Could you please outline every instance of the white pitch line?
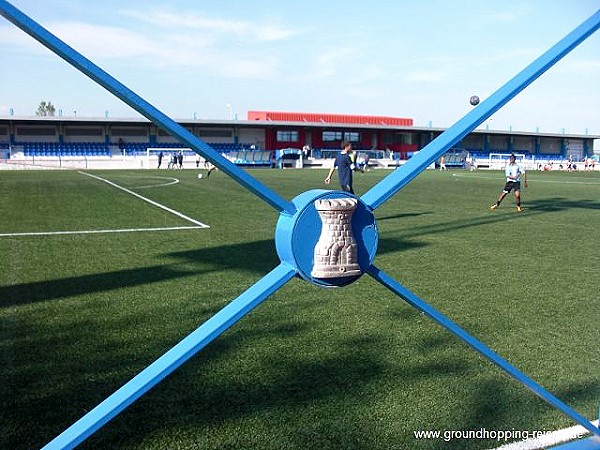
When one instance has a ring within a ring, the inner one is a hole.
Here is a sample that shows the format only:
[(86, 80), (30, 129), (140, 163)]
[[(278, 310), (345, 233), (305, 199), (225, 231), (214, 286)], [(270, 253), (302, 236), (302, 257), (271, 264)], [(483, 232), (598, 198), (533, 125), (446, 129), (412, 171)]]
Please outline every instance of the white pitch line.
[(181, 181), (177, 178), (173, 177), (151, 176), (127, 176), (128, 179), (134, 178), (153, 179), (164, 180), (168, 180), (168, 182), (159, 184), (155, 184), (140, 186), (136, 186), (135, 189), (143, 189), (159, 187), (164, 187), (177, 184)]
[(147, 198), (140, 195), (130, 190), (110, 181), (95, 175), (90, 174), (85, 172), (79, 171), (79, 173), (99, 180), (104, 182), (110, 185), (126, 192), (138, 198), (162, 209), (199, 226), (203, 228), (210, 228), (209, 226), (192, 218)]
[[(496, 448), (495, 450), (537, 450), (544, 449), (588, 436), (591, 434), (587, 429), (580, 425), (579, 425), (547, 433), (540, 437), (509, 443)], [(599, 421), (597, 420), (591, 422), (597, 427), (599, 426)]]
[(157, 179), (172, 180), (169, 182), (160, 184), (137, 186), (136, 189), (142, 189), (160, 187), (170, 186), (171, 185), (177, 184), (181, 181), (179, 179), (172, 177), (148, 177), (153, 179)]
[(33, 236), (41, 236), (64, 235), (92, 234), (111, 233), (140, 232), (166, 231), (177, 230), (185, 230), (200, 229), (207, 228), (204, 226), (182, 226), (180, 227), (169, 227), (147, 228), (114, 229), (92, 230), (70, 231), (33, 232), (4, 233), (0, 233), (0, 237), (10, 237)]

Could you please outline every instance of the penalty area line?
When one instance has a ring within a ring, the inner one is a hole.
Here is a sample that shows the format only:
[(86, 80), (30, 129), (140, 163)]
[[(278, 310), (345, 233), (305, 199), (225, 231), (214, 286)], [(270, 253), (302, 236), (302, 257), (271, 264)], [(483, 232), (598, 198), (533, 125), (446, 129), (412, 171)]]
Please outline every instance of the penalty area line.
[(110, 185), (153, 205), (181, 218), (197, 225), (201, 228), (210, 228), (209, 226), (179, 212), (147, 198), (115, 183), (101, 177), (84, 172), (80, 171), (77, 173), (79, 173), (104, 182)]
[(207, 228), (204, 226), (182, 226), (178, 227), (168, 227), (146, 228), (115, 229), (90, 230), (72, 231), (60, 231), (38, 232), (28, 232), (6, 233), (0, 233), (0, 237), (9, 237), (32, 236), (42, 236), (65, 235), (78, 235), (92, 234), (115, 233), (140, 232), (173, 231), (171, 230), (185, 230), (202, 229)]

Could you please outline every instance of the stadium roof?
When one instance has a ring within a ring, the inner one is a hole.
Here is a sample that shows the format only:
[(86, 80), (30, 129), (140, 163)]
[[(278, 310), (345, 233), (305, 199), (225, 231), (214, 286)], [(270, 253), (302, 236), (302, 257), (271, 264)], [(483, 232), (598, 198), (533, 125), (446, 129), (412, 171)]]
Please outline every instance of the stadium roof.
[[(173, 119), (183, 126), (230, 127), (262, 128), (279, 127), (316, 127), (324, 129), (373, 129), (421, 132), (428, 131), (438, 133), (444, 132), (447, 128), (441, 127), (402, 125), (338, 122), (331, 123), (325, 122), (312, 122), (268, 119), (242, 120), (235, 119), (227, 120), (195, 119)], [(0, 123), (17, 123), (46, 124), (50, 123), (92, 125), (131, 125), (152, 124), (149, 120), (143, 117), (118, 118), (104, 117), (49, 116), (0, 116)], [(511, 130), (497, 130), (478, 128), (471, 133), (480, 134), (511, 135), (518, 136), (534, 136), (560, 138), (600, 139), (600, 135), (538, 132), (539, 131)], [(347, 116), (351, 117), (384, 117), (382, 116)], [(336, 115), (342, 117), (346, 115)]]

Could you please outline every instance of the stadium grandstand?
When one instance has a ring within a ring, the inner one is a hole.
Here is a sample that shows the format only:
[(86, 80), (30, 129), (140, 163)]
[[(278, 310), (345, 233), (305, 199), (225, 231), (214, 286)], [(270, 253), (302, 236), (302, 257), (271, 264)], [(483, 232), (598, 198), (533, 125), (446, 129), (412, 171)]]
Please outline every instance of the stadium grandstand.
[[(177, 120), (180, 124), (238, 165), (261, 167), (328, 167), (343, 141), (351, 142), (359, 157), (373, 168), (393, 168), (399, 166), (443, 132), (445, 128), (417, 127), (410, 118), (378, 116), (263, 111), (249, 111), (246, 120)], [(145, 119), (82, 118), (78, 117), (26, 117), (0, 116), (0, 159), (5, 167), (19, 166), (109, 168), (154, 168), (160, 152), (167, 154), (181, 151), (184, 156), (184, 167), (194, 168), (199, 161), (196, 153)], [(522, 163), (529, 169), (561, 170), (570, 167), (600, 170), (594, 150), (594, 142), (600, 136), (476, 129), (446, 154), (446, 167), (451, 168), (496, 168), (512, 153), (521, 155)]]

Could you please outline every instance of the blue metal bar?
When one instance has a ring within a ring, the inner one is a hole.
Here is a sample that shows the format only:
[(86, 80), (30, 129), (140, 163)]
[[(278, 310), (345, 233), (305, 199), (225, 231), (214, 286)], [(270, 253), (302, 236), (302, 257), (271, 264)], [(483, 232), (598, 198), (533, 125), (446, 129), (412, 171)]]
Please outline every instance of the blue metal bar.
[(431, 142), (399, 168), (365, 193), (361, 198), (371, 209), (375, 209), (400, 190), (438, 158), (509, 101), (563, 57), (597, 30), (600, 26), (600, 10), (599, 10), (540, 57), (461, 119), (454, 125)]
[(595, 435), (600, 436), (600, 430), (585, 418), (528, 377), (460, 327), (392, 278), (384, 272), (372, 265), (367, 271), (373, 278), (405, 300), (409, 304), (422, 312), (466, 343), (483, 356), (488, 359), (551, 405), (558, 409)]
[(5, 0), (0, 0), (0, 14), (28, 34), (131, 107), (160, 127), (204, 157), (243, 186), (265, 201), (279, 211), (294, 214), (295, 208), (293, 204), (283, 198), (217, 152), (213, 148), (160, 111), (99, 67), (45, 29), (26, 15)]
[(296, 270), (290, 265), (282, 263), (204, 323), (163, 355), (54, 439), (45, 446), (42, 450), (56, 450), (71, 449), (79, 444), (126, 408), (180, 366), (233, 325), (278, 289), (295, 276)]

